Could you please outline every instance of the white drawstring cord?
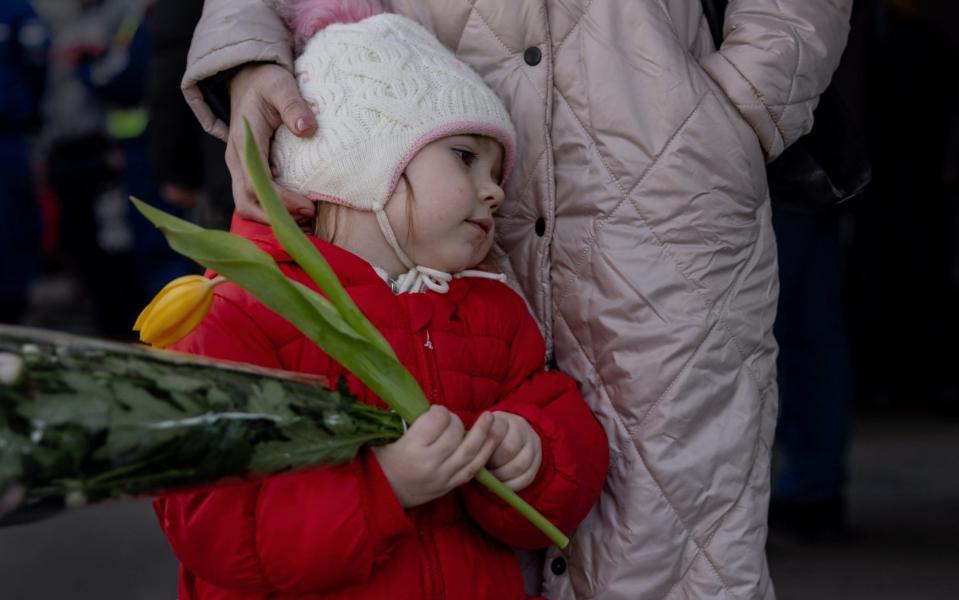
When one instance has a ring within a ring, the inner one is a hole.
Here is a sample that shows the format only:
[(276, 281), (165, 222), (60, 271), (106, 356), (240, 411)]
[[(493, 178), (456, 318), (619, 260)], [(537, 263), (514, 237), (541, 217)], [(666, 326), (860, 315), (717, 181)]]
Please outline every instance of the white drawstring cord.
[(398, 242), (383, 206), (373, 208), (379, 227), (398, 258), (410, 270), (398, 277), (395, 281), (391, 281), (387, 273), (381, 269), (375, 268), (376, 272), (390, 285), (395, 294), (410, 293), (420, 293), (427, 289), (442, 294), (448, 293), (449, 283), (454, 278), (474, 277), (490, 279), (500, 281), (505, 283), (507, 278), (504, 274), (499, 274), (478, 270), (465, 270), (454, 275), (435, 269), (416, 265), (403, 251)]
[(396, 294), (409, 293), (417, 293), (428, 289), (437, 293), (444, 294), (448, 291), (452, 276), (448, 273), (426, 267), (418, 266), (414, 266), (407, 272), (399, 276), (397, 280)]
[(388, 274), (378, 267), (374, 267), (375, 272), (393, 288), (394, 294), (411, 293), (418, 293), (428, 290), (443, 294), (447, 293), (449, 289), (449, 282), (453, 279), (459, 279), (467, 277), (483, 278), (500, 281), (505, 283), (507, 279), (505, 274), (492, 273), (479, 270), (466, 270), (452, 275), (442, 271), (420, 266), (415, 266), (395, 280), (391, 281)]
[(500, 273), (495, 273), (479, 270), (464, 270), (464, 271), (454, 274), (453, 278), (458, 279), (466, 277), (470, 277), (481, 278), (499, 281), (505, 283), (507, 280), (507, 275)]

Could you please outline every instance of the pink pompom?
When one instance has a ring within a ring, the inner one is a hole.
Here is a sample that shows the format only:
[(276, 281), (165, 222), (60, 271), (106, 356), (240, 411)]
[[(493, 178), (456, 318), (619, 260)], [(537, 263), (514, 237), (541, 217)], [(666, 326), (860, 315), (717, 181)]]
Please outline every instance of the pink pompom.
[(335, 23), (353, 23), (383, 12), (382, 6), (378, 0), (284, 0), (278, 3), (277, 11), (292, 31), (297, 51), (300, 51), (314, 34), (328, 26)]

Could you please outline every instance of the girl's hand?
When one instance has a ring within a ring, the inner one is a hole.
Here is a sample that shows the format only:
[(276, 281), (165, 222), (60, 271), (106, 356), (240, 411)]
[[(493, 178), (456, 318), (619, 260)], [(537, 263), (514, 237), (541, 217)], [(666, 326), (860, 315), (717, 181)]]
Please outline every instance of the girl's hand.
[(497, 411), (492, 413), (494, 420), (492, 431), (492, 438), (500, 440), (489, 461), (488, 466), (492, 474), (514, 492), (518, 492), (526, 488), (534, 481), (542, 463), (542, 450), (540, 437), (523, 417), (510, 413)]
[(498, 441), (490, 435), (494, 419), (491, 414), (485, 413), (477, 420), (473, 428), (467, 433), (461, 420), (444, 407), (433, 404), (428, 412), (419, 417), (408, 431), (394, 443), (379, 447), (373, 447), (373, 451), (397, 498), (404, 508), (411, 508), (428, 502), (471, 480), (489, 459)]
[[(242, 159), (245, 139), (244, 116), (249, 122), (253, 137), (260, 151), (263, 164), (269, 165), (268, 149), (275, 131), (282, 122), (296, 135), (302, 137), (310, 137), (315, 133), (317, 125), (313, 113), (301, 95), (294, 76), (281, 66), (270, 63), (251, 63), (241, 68), (231, 79), (229, 90), (231, 107), (231, 115), (225, 160), (232, 178), (234, 199), (237, 212), (244, 217), (266, 223), (267, 219), (257, 200)], [(284, 204), (297, 221), (312, 220), (315, 210), (312, 200), (273, 184)]]

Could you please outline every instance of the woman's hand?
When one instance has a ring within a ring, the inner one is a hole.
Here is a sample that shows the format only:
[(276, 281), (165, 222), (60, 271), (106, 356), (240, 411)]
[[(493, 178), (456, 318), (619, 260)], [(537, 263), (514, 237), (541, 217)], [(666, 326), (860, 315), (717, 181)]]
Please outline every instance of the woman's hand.
[(489, 471), (506, 486), (514, 492), (518, 492), (529, 486), (535, 479), (542, 462), (542, 450), (540, 437), (523, 417), (510, 413), (497, 411), (492, 413), (494, 420), (491, 436), (499, 441), (488, 463)]
[[(264, 166), (269, 164), (268, 152), (273, 134), (280, 124), (285, 124), (296, 136), (309, 137), (316, 132), (316, 119), (300, 93), (294, 76), (281, 66), (271, 63), (253, 63), (241, 68), (231, 80), (230, 91), (231, 115), (225, 160), (231, 174), (233, 185), (233, 194), (237, 212), (244, 217), (266, 223), (266, 216), (259, 204), (247, 175), (242, 157), (245, 137), (244, 118), (249, 122), (254, 139), (260, 151)], [(314, 204), (309, 199), (274, 184), (284, 204), (295, 219), (301, 222), (312, 219), (315, 212)]]
[(380, 447), (374, 447), (373, 451), (397, 498), (405, 509), (423, 504), (441, 496), (472, 479), (479, 470), (486, 464), (499, 441), (490, 435), (494, 419), (491, 414), (485, 413), (477, 420), (473, 428), (467, 433), (461, 420), (444, 407), (433, 404), (428, 412), (419, 417), (406, 433), (396, 442)]

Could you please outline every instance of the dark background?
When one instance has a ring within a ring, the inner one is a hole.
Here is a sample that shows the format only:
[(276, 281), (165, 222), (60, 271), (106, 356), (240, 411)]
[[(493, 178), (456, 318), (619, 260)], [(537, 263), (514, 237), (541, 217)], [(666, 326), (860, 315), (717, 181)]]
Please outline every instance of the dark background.
[[(799, 288), (794, 307), (779, 312), (783, 321), (801, 313), (814, 321), (834, 312), (838, 321), (827, 329), (844, 334), (848, 372), (826, 366), (820, 372), (828, 393), (805, 399), (802, 384), (781, 382), (790, 407), (782, 418), (808, 419), (814, 431), (836, 431), (830, 452), (845, 464), (839, 523), (813, 513), (811, 530), (788, 520), (772, 527), (768, 550), (777, 593), (780, 599), (942, 599), (959, 597), (959, 394), (959, 213), (959, 3), (952, 0), (857, 0), (849, 46), (835, 80), (866, 140), (875, 175), (866, 194), (812, 220), (822, 238), (796, 245), (785, 231), (780, 235), (781, 252), (793, 252), (807, 275), (782, 282)], [(46, 97), (30, 135), (37, 237), (4, 260), (36, 261), (17, 319), (21, 324), (113, 339), (132, 340), (129, 326), (140, 309), (165, 281), (194, 268), (167, 251), (164, 243), (129, 213), (123, 200), (129, 192), (209, 226), (225, 226), (232, 204), (222, 164), (222, 145), (200, 132), (177, 89), (193, 20), (199, 16), (200, 0), (157, 0), (125, 50), (129, 64), (105, 84), (90, 81), (91, 65), (102, 64), (133, 1), (34, 0), (53, 32)], [(7, 600), (62, 598), (169, 600), (175, 596), (177, 565), (145, 502), (124, 502), (87, 508), (34, 524), (0, 530), (0, 598)], [(784, 344), (784, 355), (802, 362), (819, 350)], [(145, 117), (143, 124), (118, 126), (117, 110)], [(803, 252), (835, 243), (835, 252), (813, 259)], [(789, 455), (779, 444), (776, 464), (810, 457)], [(814, 275), (837, 272), (836, 290)], [(4, 235), (24, 224), (3, 222)]]

